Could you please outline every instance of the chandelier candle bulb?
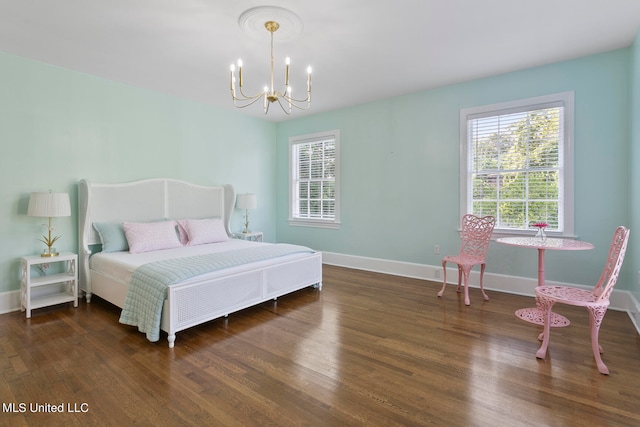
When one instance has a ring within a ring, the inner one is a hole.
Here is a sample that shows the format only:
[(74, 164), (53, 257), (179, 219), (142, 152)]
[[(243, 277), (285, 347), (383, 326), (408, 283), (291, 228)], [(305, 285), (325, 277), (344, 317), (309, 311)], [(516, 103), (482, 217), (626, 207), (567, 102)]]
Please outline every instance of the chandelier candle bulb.
[(289, 74), (290, 58), (288, 57), (286, 57), (285, 62), (286, 66), (285, 71), (285, 86), (288, 86), (289, 84)]

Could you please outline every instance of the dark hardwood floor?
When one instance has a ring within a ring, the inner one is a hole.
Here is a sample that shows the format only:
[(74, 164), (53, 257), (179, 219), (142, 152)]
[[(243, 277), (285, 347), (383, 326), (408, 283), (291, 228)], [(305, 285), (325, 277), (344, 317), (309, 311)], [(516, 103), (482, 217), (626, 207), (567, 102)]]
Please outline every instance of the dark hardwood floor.
[[(613, 426), (640, 425), (640, 339), (626, 313), (608, 311), (601, 330), (602, 355), (612, 374), (600, 375), (592, 357), (586, 309), (557, 305), (557, 311), (572, 319), (572, 326), (553, 330), (547, 360), (536, 360), (540, 328), (521, 321), (512, 314), (517, 309), (535, 304), (532, 298), (489, 292), (490, 301), (483, 302), (478, 289), (471, 289), (471, 306), (467, 308), (453, 286), (437, 299), (438, 283), (325, 266), (323, 290), (307, 289), (177, 334), (176, 347), (169, 350), (164, 333), (159, 343), (151, 343), (134, 328), (118, 324), (119, 309), (97, 298), (74, 309), (70, 304), (34, 311), (31, 320), (19, 312), (0, 315), (0, 425), (15, 426), (160, 425), (385, 426), (541, 426)], [(62, 405), (63, 413), (50, 412)]]

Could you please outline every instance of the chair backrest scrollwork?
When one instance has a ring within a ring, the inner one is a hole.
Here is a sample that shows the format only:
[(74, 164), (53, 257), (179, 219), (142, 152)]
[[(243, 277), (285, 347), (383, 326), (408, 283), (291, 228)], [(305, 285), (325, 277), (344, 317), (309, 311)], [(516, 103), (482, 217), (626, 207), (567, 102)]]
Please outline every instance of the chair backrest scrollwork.
[(629, 238), (630, 230), (623, 226), (619, 226), (615, 232), (610, 247), (607, 261), (599, 280), (593, 290), (593, 294), (597, 296), (600, 301), (609, 299), (617, 280), (625, 255)]
[(488, 250), (492, 234), (496, 221), (493, 216), (480, 217), (470, 214), (465, 214), (462, 219), (462, 231), (461, 236), (462, 240), (462, 244), (460, 253), (463, 254), (484, 259)]

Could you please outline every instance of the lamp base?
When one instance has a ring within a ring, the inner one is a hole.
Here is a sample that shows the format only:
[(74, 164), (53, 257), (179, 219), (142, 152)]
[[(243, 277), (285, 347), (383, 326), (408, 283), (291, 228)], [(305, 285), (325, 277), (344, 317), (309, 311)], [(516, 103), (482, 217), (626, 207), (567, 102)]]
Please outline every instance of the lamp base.
[(56, 251), (56, 248), (49, 248), (48, 250), (44, 250), (41, 254), (41, 257), (52, 257), (59, 256), (59, 252)]

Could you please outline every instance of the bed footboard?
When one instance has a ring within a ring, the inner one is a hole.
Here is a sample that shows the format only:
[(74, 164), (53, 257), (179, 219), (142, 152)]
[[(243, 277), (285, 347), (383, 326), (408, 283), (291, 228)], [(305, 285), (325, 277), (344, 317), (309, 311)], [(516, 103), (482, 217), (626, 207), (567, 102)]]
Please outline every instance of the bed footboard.
[(260, 269), (251, 270), (203, 282), (171, 286), (163, 313), (161, 327), (168, 335), (169, 348), (174, 347), (176, 333), (187, 328), (221, 317), (309, 286), (315, 286), (321, 289), (322, 283), (322, 255), (318, 252), (301, 258)]

